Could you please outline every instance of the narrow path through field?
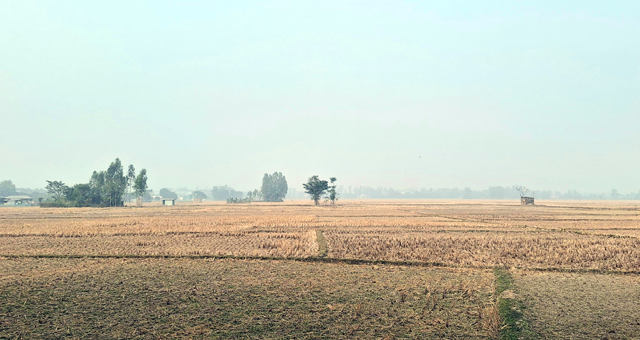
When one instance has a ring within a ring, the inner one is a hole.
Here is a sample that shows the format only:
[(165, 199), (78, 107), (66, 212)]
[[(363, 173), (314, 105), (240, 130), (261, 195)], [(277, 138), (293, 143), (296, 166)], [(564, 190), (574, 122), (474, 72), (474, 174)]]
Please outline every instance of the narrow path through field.
[(323, 258), (327, 257), (328, 251), (328, 246), (324, 237), (324, 235), (323, 231), (319, 230), (316, 231), (318, 246), (319, 244), (318, 257)]
[(496, 287), (497, 305), (500, 316), (501, 323), (499, 326), (500, 338), (504, 340), (528, 340), (537, 339), (538, 337), (531, 329), (529, 324), (525, 317), (524, 313), (525, 305), (514, 292), (514, 281), (510, 272), (505, 268), (496, 268), (494, 271), (496, 278)]

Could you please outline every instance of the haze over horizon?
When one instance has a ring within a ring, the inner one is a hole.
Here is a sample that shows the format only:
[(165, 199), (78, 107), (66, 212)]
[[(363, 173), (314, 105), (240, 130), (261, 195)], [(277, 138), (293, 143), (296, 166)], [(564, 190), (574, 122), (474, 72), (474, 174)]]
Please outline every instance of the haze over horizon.
[(638, 191), (640, 184), (640, 2), (541, 1), (531, 4), (506, 1), (425, 3), (398, 1), (303, 1), (184, 2), (144, 1), (136, 2), (30, 1), (0, 2), (0, 100), (2, 180), (12, 180), (17, 187), (44, 188), (46, 180), (60, 180), (70, 185), (87, 182), (93, 170), (104, 170), (118, 156), (124, 164), (148, 169), (149, 188), (172, 187), (206, 188), (225, 184), (242, 191), (259, 187), (263, 173), (282, 172), (297, 191), (310, 175), (336, 176), (340, 186), (392, 187), (398, 189), (469, 187), (474, 189), (519, 184), (538, 189), (563, 190), (572, 189), (589, 192)]

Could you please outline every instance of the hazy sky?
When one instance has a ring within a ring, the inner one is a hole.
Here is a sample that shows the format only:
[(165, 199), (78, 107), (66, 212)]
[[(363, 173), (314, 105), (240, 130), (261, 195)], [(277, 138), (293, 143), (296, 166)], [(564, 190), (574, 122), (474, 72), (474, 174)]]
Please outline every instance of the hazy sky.
[(87, 182), (93, 170), (105, 170), (114, 158), (148, 169), (150, 187), (207, 187), (227, 184), (243, 191), (259, 187), (264, 172), (282, 171), (291, 186), (301, 191), (301, 184), (309, 175), (336, 176), (339, 184), (393, 187), (397, 189), (452, 187), (480, 189), (493, 185), (521, 184), (539, 189), (595, 191), (637, 191), (640, 187), (640, 2), (636, 1), (427, 1), (218, 1), (5, 1), (0, 2), (0, 180), (11, 179), (19, 187), (44, 187), (46, 180), (61, 180), (69, 184)]

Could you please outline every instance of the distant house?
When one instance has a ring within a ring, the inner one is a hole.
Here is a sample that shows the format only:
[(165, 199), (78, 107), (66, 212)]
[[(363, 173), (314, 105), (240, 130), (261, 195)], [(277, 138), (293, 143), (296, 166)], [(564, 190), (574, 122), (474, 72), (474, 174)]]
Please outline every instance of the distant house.
[(522, 198), (521, 196), (521, 205), (535, 205), (534, 202), (534, 198), (532, 197), (527, 197), (523, 196)]
[(162, 198), (162, 205), (166, 205), (171, 206), (175, 205), (176, 198)]
[(25, 195), (12, 195), (10, 196), (4, 197), (0, 199), (0, 202), (2, 202), (2, 204), (15, 205), (22, 205), (31, 204), (33, 203), (33, 199), (29, 196)]

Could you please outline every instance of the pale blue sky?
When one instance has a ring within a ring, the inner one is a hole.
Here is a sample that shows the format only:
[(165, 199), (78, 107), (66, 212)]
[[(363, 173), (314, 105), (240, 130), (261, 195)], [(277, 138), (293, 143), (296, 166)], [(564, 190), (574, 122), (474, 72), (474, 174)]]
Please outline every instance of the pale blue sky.
[(46, 180), (61, 180), (69, 184), (87, 181), (93, 170), (105, 169), (114, 158), (148, 169), (151, 187), (205, 187), (226, 184), (245, 191), (259, 186), (263, 172), (282, 171), (297, 190), (309, 175), (337, 176), (341, 185), (390, 186), (399, 189), (427, 187), (468, 187), (479, 189), (494, 185), (522, 184), (539, 189), (624, 192), (640, 190), (640, 1), (443, 1), (438, 3), (391, 1), (172, 1), (20, 1), (0, 1), (0, 160), (0, 180), (11, 179), (20, 187), (44, 187)]

